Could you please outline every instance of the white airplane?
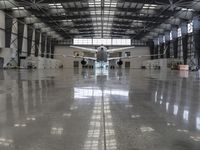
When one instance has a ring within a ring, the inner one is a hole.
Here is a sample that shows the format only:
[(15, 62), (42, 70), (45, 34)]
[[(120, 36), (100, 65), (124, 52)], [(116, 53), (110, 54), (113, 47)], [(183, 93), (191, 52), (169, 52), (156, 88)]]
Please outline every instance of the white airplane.
[[(166, 51), (166, 48), (163, 54), (147, 55), (142, 55), (130, 56), (114, 57), (110, 58), (109, 59), (108, 54), (122, 51), (135, 48), (135, 46), (127, 47), (120, 48), (108, 49), (104, 46), (101, 46), (96, 49), (89, 48), (76, 46), (71, 46), (69, 47), (75, 48), (79, 50), (87, 51), (88, 52), (97, 54), (94, 56), (96, 57), (87, 57), (76, 55), (78, 56), (72, 56), (75, 58), (82, 58), (81, 64), (84, 66), (85, 65), (87, 65), (89, 59), (90, 60), (96, 61), (99, 62), (103, 62), (101, 63), (109, 61), (116, 60), (117, 63), (120, 67), (123, 63), (122, 59), (131, 59), (144, 57), (159, 56), (165, 55)], [(71, 57), (69, 56), (64, 56), (67, 57)]]

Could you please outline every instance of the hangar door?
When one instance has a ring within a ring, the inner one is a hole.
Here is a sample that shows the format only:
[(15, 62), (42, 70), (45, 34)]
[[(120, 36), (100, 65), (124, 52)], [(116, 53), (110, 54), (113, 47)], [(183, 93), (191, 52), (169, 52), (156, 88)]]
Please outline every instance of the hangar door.
[(0, 57), (0, 69), (3, 69), (4, 62), (4, 58)]

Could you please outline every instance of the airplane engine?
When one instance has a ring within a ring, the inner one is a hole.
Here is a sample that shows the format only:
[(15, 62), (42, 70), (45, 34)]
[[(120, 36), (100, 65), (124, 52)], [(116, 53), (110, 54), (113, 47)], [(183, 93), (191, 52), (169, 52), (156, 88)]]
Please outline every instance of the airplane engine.
[(81, 62), (82, 65), (84, 66), (88, 64), (88, 60), (87, 62), (84, 58)]
[(123, 65), (123, 61), (121, 59), (117, 61), (117, 64), (118, 66), (122, 66)]

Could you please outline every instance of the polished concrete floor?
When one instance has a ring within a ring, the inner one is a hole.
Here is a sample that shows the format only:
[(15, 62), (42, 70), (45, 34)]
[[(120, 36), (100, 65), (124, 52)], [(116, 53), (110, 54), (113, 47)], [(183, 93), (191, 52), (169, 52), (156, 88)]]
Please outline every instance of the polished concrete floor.
[(197, 72), (186, 73), (188, 72), (166, 71), (140, 70), (79, 70), (68, 69), (64, 70), (36, 70), (32, 71), (28, 70), (0, 70), (0, 150), (200, 150), (200, 74)]

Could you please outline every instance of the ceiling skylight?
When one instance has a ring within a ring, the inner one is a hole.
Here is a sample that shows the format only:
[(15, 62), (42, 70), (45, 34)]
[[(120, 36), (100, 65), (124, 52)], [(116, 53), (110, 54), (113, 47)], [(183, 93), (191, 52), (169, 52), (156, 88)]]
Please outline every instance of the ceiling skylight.
[[(110, 34), (112, 28), (113, 20), (115, 13), (115, 9), (117, 6), (117, 1), (115, 0), (105, 0), (103, 4), (101, 0), (90, 0), (88, 3), (89, 8), (91, 8), (90, 14), (92, 15), (92, 20), (94, 28), (95, 35), (97, 35), (101, 34), (101, 38), (102, 37), (104, 36), (104, 30), (106, 30), (106, 35)], [(101, 6), (103, 5), (106, 9), (102, 9)], [(96, 9), (91, 9), (94, 8)], [(112, 7), (112, 11), (111, 9)]]
[(143, 9), (156, 9), (157, 5), (151, 4), (144, 4)]
[(62, 4), (60, 3), (56, 3), (54, 4), (49, 4), (49, 7), (52, 8), (59, 8), (57, 9), (63, 8)]
[(15, 7), (11, 9), (15, 10), (24, 10), (26, 8), (22, 7)]

